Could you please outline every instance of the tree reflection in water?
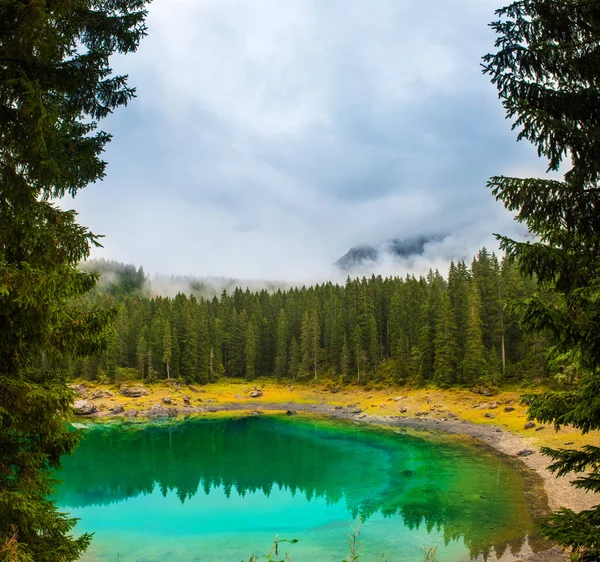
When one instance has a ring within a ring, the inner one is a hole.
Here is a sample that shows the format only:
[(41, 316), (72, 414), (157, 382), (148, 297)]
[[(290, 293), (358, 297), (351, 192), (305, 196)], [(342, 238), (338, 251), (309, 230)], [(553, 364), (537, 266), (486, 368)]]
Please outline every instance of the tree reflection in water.
[(399, 514), (407, 527), (413, 529), (422, 526), (442, 532), (445, 542), (462, 538), (473, 557), (495, 550), (498, 557), (508, 548), (515, 554), (520, 550), (527, 536), (534, 536), (536, 512), (545, 508), (534, 499), (539, 493), (539, 485), (507, 459), (486, 448), (478, 448), (462, 442), (447, 442), (333, 421), (275, 416), (247, 416), (227, 418), (189, 420), (157, 424), (119, 423), (90, 425), (85, 431), (85, 437), (73, 457), (65, 458), (57, 502), (62, 508), (107, 504), (153, 492), (157, 486), (163, 494), (173, 490), (182, 502), (196, 495), (201, 487), (206, 494), (221, 486), (228, 498), (233, 489), (242, 495), (260, 490), (268, 497), (274, 486), (303, 494), (308, 499), (321, 496), (329, 503), (344, 501), (351, 516), (367, 518), (377, 512), (390, 516)]

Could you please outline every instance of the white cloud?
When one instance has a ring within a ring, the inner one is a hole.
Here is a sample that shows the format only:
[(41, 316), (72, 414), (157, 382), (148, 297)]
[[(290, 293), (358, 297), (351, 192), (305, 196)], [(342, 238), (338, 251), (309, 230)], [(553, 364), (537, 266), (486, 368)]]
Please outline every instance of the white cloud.
[(493, 36), (487, 24), (493, 17), (496, 0), (432, 0), (420, 3), (404, 0), (256, 0), (156, 0), (150, 5), (149, 34), (135, 54), (115, 60), (117, 71), (129, 73), (132, 84), (138, 86), (138, 99), (105, 123), (115, 137), (106, 155), (110, 163), (105, 183), (85, 189), (75, 202), (83, 223), (106, 235), (104, 248), (95, 255), (143, 265), (150, 272), (280, 279), (312, 279), (331, 275), (331, 264), (351, 247), (361, 243), (380, 244), (391, 238), (436, 234), (448, 235), (444, 253), (478, 247), (491, 239), (491, 231), (514, 228), (509, 214), (493, 201), (484, 184), (490, 175), (539, 167), (534, 151), (516, 143), (493, 88), (478, 66), (482, 55), (493, 48)]

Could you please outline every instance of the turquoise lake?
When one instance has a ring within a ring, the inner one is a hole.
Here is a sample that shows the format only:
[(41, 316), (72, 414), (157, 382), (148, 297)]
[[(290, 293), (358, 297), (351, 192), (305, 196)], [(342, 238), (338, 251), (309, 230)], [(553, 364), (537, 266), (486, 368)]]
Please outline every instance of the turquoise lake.
[(361, 544), (360, 561), (423, 561), (422, 547), (436, 547), (439, 562), (478, 560), (514, 560), (518, 552), (540, 548), (535, 521), (543, 508), (535, 498), (539, 495), (539, 483), (517, 466), (515, 462), (467, 440), (420, 433), (412, 434), (317, 418), (267, 415), (193, 419), (152, 424), (128, 421), (86, 425), (83, 440), (73, 456), (65, 458), (56, 500), (61, 509), (80, 519), (76, 532), (95, 532), (91, 547), (82, 560), (88, 562), (247, 561), (252, 554), (267, 555), (276, 534), (281, 539), (299, 539), (296, 544), (280, 543), (278, 561), (288, 554), (296, 561), (342, 561), (348, 553), (347, 533), (362, 518), (359, 539)]

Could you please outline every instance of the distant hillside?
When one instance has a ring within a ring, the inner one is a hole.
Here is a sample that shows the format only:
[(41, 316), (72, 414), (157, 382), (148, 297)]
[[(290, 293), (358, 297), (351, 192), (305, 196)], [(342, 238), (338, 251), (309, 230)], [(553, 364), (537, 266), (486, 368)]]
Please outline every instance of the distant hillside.
[(147, 278), (142, 267), (137, 268), (131, 264), (125, 264), (111, 260), (99, 259), (82, 262), (79, 267), (83, 270), (95, 273), (99, 275), (99, 279), (96, 290), (100, 292), (105, 292), (115, 296), (125, 296), (130, 295), (144, 291), (147, 283)]
[(101, 293), (107, 293), (117, 297), (130, 296), (137, 293), (142, 293), (148, 296), (159, 296), (173, 297), (180, 293), (197, 297), (210, 298), (221, 295), (224, 290), (231, 294), (237, 287), (250, 290), (254, 292), (264, 290), (271, 292), (290, 288), (294, 284), (275, 281), (261, 280), (247, 280), (225, 277), (212, 277), (178, 276), (156, 275), (152, 278), (144, 273), (143, 267), (136, 268), (134, 264), (125, 264), (111, 260), (100, 259), (87, 261), (80, 264), (81, 269), (99, 274), (99, 280), (96, 290)]

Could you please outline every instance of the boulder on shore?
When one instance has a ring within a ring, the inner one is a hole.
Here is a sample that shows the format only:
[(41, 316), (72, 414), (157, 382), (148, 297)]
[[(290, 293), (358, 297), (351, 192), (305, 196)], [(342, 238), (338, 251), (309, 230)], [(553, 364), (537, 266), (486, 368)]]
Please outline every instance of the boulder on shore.
[(116, 404), (109, 409), (114, 413), (118, 414), (119, 413), (123, 413), (125, 410), (125, 408), (120, 404)]
[(262, 397), (263, 395), (263, 391), (259, 389), (254, 389), (250, 395), (251, 398), (255, 398)]
[(129, 397), (139, 397), (144, 396), (149, 394), (149, 393), (145, 386), (141, 385), (125, 386), (125, 385), (121, 387), (119, 392), (124, 396)]
[(530, 449), (525, 449), (518, 451), (516, 454), (516, 456), (523, 457), (529, 456), (535, 454), (535, 451)]
[(154, 404), (147, 412), (147, 417), (168, 417), (173, 414), (172, 412), (160, 404)]
[(72, 407), (76, 410), (76, 415), (88, 415), (92, 414), (96, 411), (96, 407), (91, 401), (87, 400), (76, 400)]
[(77, 394), (81, 396), (85, 395), (87, 391), (87, 389), (85, 385), (78, 384), (74, 384), (72, 385), (68, 385), (70, 389), (74, 391)]

